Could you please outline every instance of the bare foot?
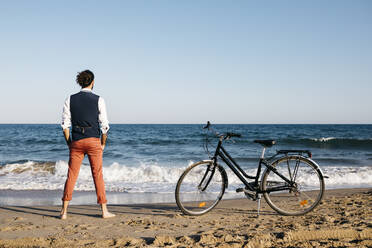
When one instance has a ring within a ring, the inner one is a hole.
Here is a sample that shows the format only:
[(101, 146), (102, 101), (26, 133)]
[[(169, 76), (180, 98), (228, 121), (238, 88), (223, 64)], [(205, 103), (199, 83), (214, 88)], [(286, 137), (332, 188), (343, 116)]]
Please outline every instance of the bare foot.
[(60, 219), (64, 220), (67, 219), (67, 213), (63, 213), (65, 214), (60, 214)]
[(102, 214), (102, 218), (111, 218), (116, 216), (116, 215), (109, 212), (105, 212)]

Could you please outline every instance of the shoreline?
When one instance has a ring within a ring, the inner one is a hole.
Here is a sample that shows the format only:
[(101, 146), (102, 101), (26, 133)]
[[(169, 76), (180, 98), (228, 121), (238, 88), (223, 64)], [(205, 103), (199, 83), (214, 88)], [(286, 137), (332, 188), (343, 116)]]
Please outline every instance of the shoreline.
[[(0, 206), (60, 206), (61, 204), (61, 198), (63, 194), (63, 190), (39, 190), (35, 189), (31, 190), (24, 190), (0, 189)], [(175, 199), (174, 192), (167, 193), (143, 192), (120, 192), (106, 191), (109, 206), (110, 205), (117, 205), (122, 204), (126, 205), (131, 204), (154, 204), (175, 203)], [(96, 205), (96, 195), (95, 191), (82, 191), (74, 190), (73, 198), (69, 205)], [(237, 193), (232, 191), (230, 192), (225, 192), (222, 200), (239, 199), (246, 199), (243, 193)], [(372, 187), (349, 187), (345, 188), (334, 188), (326, 189), (324, 192), (336, 190), (345, 190), (368, 189)]]
[[(0, 206), (42, 206), (44, 205), (57, 206), (61, 205), (61, 199), (63, 194), (63, 190), (0, 190)], [(106, 191), (106, 195), (108, 200), (108, 204), (134, 204), (139, 203), (143, 204), (162, 203), (170, 203), (175, 202), (174, 197), (174, 193), (142, 193), (114, 192)], [(96, 205), (96, 195), (95, 191), (80, 191), (74, 190), (73, 194), (73, 198), (70, 205)]]
[(370, 207), (372, 202), (372, 188), (356, 188), (352, 189), (342, 189), (326, 190), (322, 202), (314, 211), (302, 216), (282, 216), (273, 211), (263, 199), (261, 210), (261, 215), (257, 218), (256, 202), (245, 199), (236, 199), (222, 200), (220, 204), (210, 212), (202, 216), (185, 216), (178, 209), (175, 203), (139, 204), (109, 204), (109, 210), (118, 215), (111, 219), (101, 219), (99, 206), (91, 205), (72, 205), (69, 209), (68, 219), (63, 221), (58, 218), (60, 207), (47, 205), (34, 207), (28, 206), (0, 206), (0, 247), (80, 247), (84, 246), (95, 247), (159, 247), (163, 246), (176, 247), (269, 247), (273, 246), (280, 247), (294, 246), (299, 247), (332, 247), (336, 246), (357, 247), (372, 247), (372, 211)]

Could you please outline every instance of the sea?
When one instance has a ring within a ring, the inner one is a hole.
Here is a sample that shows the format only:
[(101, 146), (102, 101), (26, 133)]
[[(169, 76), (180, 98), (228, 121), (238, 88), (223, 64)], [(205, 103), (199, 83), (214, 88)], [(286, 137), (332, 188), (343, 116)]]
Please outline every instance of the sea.
[[(103, 158), (103, 172), (108, 201), (112, 204), (154, 203), (174, 202), (174, 192), (178, 178), (188, 165), (201, 160), (210, 159), (204, 145), (208, 136), (208, 150), (212, 154), (218, 140), (212, 132), (206, 132), (201, 124), (111, 124), (107, 144)], [(279, 149), (302, 149), (312, 151), (313, 160), (317, 162), (324, 174), (328, 177), (325, 182), (326, 189), (372, 187), (372, 125), (357, 125), (305, 124), (301, 125), (273, 124), (215, 124), (213, 129), (219, 133), (232, 132), (242, 134), (241, 138), (232, 138), (224, 143), (225, 148), (248, 174), (255, 175), (258, 159), (263, 148), (252, 141), (256, 139), (276, 139), (276, 145), (267, 150), (266, 156), (274, 155)], [(64, 140), (60, 124), (0, 124), (0, 205), (56, 205), (61, 203), (61, 198), (68, 167), (68, 148)], [(71, 204), (96, 204), (95, 190), (88, 160), (86, 157), (82, 165)], [(245, 197), (241, 194), (235, 193), (235, 188), (243, 186), (239, 180), (226, 165), (229, 179), (229, 186), (224, 198)]]

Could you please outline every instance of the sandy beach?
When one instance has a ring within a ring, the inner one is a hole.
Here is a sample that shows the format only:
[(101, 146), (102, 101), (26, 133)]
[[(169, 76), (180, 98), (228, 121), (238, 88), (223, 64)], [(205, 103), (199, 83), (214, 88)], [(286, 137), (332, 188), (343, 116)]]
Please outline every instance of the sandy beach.
[(100, 218), (100, 208), (96, 205), (74, 205), (70, 207), (67, 221), (58, 219), (60, 206), (0, 206), (0, 247), (165, 247), (305, 247), (372, 247), (372, 189), (339, 189), (337, 190), (327, 190), (322, 202), (315, 211), (300, 217), (286, 217), (277, 214), (262, 200), (261, 216), (257, 217), (256, 202), (245, 199), (224, 200), (211, 212), (203, 216), (195, 217), (182, 215), (175, 204), (110, 205), (110, 210), (118, 216), (109, 220)]

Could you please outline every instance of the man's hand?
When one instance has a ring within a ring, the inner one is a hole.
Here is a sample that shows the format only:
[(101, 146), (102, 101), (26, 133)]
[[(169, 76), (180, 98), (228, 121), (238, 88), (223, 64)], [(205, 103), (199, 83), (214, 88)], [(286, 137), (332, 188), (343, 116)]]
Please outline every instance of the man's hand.
[(69, 148), (71, 144), (70, 133), (69, 128), (63, 130), (65, 140)]
[(107, 134), (102, 134), (101, 139), (101, 144), (102, 152), (105, 148), (107, 138)]

